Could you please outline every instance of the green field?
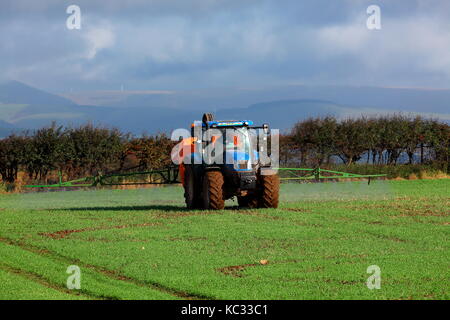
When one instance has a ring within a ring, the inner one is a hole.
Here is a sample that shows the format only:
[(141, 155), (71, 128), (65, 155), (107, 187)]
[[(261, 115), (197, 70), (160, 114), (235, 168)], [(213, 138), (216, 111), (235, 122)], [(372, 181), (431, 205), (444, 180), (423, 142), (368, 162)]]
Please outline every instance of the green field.
[[(305, 184), (286, 184), (282, 186), (280, 209), (238, 210), (232, 200), (224, 211), (188, 211), (184, 209), (182, 188), (169, 187), (129, 190), (101, 190), (0, 195), (0, 299), (449, 299), (450, 179), (438, 180), (393, 181), (355, 182)], [(81, 270), (81, 290), (66, 289), (67, 268), (76, 264)], [(377, 265), (381, 270), (381, 288), (370, 290), (366, 287), (367, 267)]]

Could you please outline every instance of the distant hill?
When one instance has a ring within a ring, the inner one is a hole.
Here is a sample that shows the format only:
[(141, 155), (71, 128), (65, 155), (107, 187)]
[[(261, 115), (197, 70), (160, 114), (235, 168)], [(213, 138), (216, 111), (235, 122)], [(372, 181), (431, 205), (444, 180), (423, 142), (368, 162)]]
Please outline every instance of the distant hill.
[(52, 106), (65, 105), (76, 105), (70, 100), (57, 95), (51, 94), (41, 90), (32, 87), (20, 82), (16, 81), (10, 81), (6, 82), (0, 83), (0, 103), (5, 104), (36, 104)]
[(10, 123), (6, 122), (7, 121), (0, 120), (0, 128), (7, 129), (12, 129), (16, 127)]
[[(180, 91), (168, 93), (158, 93), (147, 94), (140, 92), (123, 92), (117, 91), (97, 93), (80, 93), (85, 99), (95, 105), (133, 108), (149, 107), (200, 110), (207, 108), (211, 110), (232, 109), (246, 107), (250, 105), (272, 101), (297, 100), (314, 100), (331, 101), (337, 104), (353, 108), (361, 107), (391, 110), (401, 110), (409, 112), (450, 113), (450, 90), (437, 90), (414, 88), (355, 87), (341, 86), (285, 85), (287, 86), (275, 86), (263, 88), (227, 88)], [(87, 99), (90, 95), (92, 99)], [(73, 93), (72, 97), (77, 95)]]
[(333, 102), (318, 100), (283, 100), (254, 104), (246, 108), (219, 110), (216, 114), (217, 118), (228, 119), (244, 119), (253, 120), (256, 124), (269, 123), (273, 128), (286, 129), (290, 128), (298, 121), (309, 117), (330, 115), (339, 116), (341, 113), (341, 107)]
[[(218, 110), (215, 114), (217, 119), (231, 120), (234, 119), (245, 119), (252, 120), (257, 124), (268, 122), (275, 128), (279, 128), (283, 129), (291, 127), (297, 121), (312, 116), (329, 114), (338, 115), (340, 107), (331, 102), (316, 100), (289, 100), (287, 101), (276, 101), (258, 104), (245, 108), (228, 109)], [(150, 133), (159, 132), (169, 132), (174, 129), (179, 128), (189, 128), (190, 124), (195, 120), (201, 120), (202, 112), (210, 112), (213, 110), (206, 108), (203, 110), (177, 110), (169, 108), (140, 108), (136, 107), (134, 108), (110, 108), (103, 116), (101, 122), (118, 127), (126, 131), (130, 131), (134, 133), (139, 133), (146, 132)]]
[[(446, 107), (450, 100), (450, 91), (411, 90), (378, 88), (325, 87), (291, 86), (273, 88), (269, 90), (257, 89), (229, 89), (203, 90), (188, 92), (143, 94), (134, 92), (121, 94), (112, 106), (97, 106), (79, 105), (68, 99), (14, 81), (0, 85), (0, 133), (8, 132), (16, 128), (34, 129), (49, 125), (53, 121), (63, 125), (79, 125), (88, 122), (119, 128), (124, 131), (136, 134), (162, 132), (169, 132), (176, 128), (188, 128), (192, 120), (200, 120), (203, 112), (214, 112), (217, 119), (245, 119), (252, 120), (257, 124), (270, 123), (271, 127), (283, 130), (291, 128), (297, 121), (313, 116), (333, 115), (339, 117), (355, 116), (361, 114), (382, 114), (401, 110), (406, 113), (410, 112), (429, 113), (446, 121), (450, 120), (450, 108)], [(104, 96), (102, 101), (107, 101), (108, 97)], [(420, 106), (427, 105), (426, 109)]]
[[(48, 125), (53, 121), (66, 125), (77, 125), (89, 122), (115, 127), (137, 134), (144, 132), (152, 133), (157, 132), (169, 132), (176, 128), (187, 128), (193, 120), (201, 119), (202, 112), (214, 112), (207, 102), (213, 96), (217, 96), (220, 92), (214, 92), (209, 95), (202, 96), (197, 93), (190, 93), (189, 98), (184, 102), (188, 105), (197, 101), (203, 101), (204, 107), (198, 106), (194, 108), (181, 108), (181, 105), (173, 104), (167, 105), (166, 97), (173, 96), (169, 94), (162, 94), (144, 95), (146, 103), (153, 104), (153, 106), (141, 105), (141, 95), (134, 95), (126, 99), (130, 105), (110, 107), (98, 106), (80, 106), (69, 100), (28, 86), (15, 81), (0, 86), (0, 97), (5, 97), (0, 105), (0, 127), (5, 129), (17, 127), (33, 129)], [(287, 128), (299, 120), (309, 116), (324, 114), (338, 114), (340, 108), (331, 102), (318, 100), (282, 100), (255, 104), (245, 107), (220, 109), (215, 112), (217, 118), (228, 119), (250, 119), (258, 123), (271, 122), (272, 127)], [(178, 96), (179, 104), (184, 100)], [(228, 104), (233, 100), (228, 98)]]
[(6, 137), (7, 136), (13, 132), (14, 126), (11, 124), (7, 122), (0, 120), (0, 138)]
[(0, 83), (0, 124), (3, 134), (11, 128), (26, 128), (33, 129), (48, 125), (53, 121), (61, 124), (72, 125), (76, 125), (102, 118), (102, 114), (107, 113), (105, 109), (100, 107), (95, 107), (91, 108), (77, 105), (72, 101), (66, 98), (37, 89), (17, 81), (11, 81)]
[(7, 122), (0, 120), (0, 138), (3, 138), (8, 136), (14, 133), (18, 133), (24, 131), (24, 129), (15, 127), (15, 126)]

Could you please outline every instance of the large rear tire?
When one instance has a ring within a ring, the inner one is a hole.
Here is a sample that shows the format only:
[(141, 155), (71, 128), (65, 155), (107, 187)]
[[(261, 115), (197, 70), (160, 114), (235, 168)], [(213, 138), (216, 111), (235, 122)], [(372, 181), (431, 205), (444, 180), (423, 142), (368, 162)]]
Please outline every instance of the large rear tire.
[(224, 209), (225, 201), (223, 196), (223, 192), (224, 180), (222, 173), (219, 171), (206, 171), (203, 180), (203, 208), (206, 209), (216, 210), (220, 210)]
[(262, 175), (258, 178), (260, 179), (261, 192), (259, 200), (259, 208), (277, 208), (279, 203), (279, 193), (280, 181), (278, 175)]
[(194, 171), (191, 165), (185, 165), (184, 174), (184, 186), (185, 194), (184, 192), (185, 202), (188, 209), (200, 209), (202, 206), (200, 195), (201, 190), (200, 188), (200, 184), (195, 178)]

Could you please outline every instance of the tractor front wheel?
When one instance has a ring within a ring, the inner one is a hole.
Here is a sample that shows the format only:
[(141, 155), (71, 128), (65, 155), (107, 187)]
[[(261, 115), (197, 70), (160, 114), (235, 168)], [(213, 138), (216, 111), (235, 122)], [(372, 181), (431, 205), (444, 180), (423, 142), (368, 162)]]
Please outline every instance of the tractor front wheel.
[(262, 175), (258, 178), (260, 179), (261, 192), (259, 200), (259, 208), (277, 208), (279, 203), (279, 193), (280, 181), (278, 175)]
[(203, 180), (203, 208), (206, 209), (219, 210), (224, 209), (225, 203), (223, 193), (224, 179), (222, 173), (219, 171), (206, 171)]

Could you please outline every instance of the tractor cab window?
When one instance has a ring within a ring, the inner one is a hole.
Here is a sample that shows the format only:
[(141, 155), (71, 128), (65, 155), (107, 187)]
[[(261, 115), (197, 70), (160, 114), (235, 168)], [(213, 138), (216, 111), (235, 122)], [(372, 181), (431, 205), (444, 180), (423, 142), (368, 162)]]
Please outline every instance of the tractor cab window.
[(251, 135), (246, 128), (236, 128), (238, 129), (226, 130), (226, 139), (225, 148), (227, 151), (234, 150), (245, 152), (250, 152), (250, 150), (254, 149), (252, 146)]

